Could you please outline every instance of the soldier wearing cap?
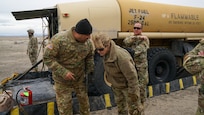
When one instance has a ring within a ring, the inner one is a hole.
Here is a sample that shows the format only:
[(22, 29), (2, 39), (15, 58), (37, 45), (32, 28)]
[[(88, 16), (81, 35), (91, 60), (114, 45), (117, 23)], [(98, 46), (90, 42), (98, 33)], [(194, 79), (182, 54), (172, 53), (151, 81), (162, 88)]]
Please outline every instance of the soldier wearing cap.
[(200, 85), (198, 99), (198, 106), (197, 110), (196, 115), (204, 115), (204, 39), (202, 39), (196, 47), (192, 50), (185, 54), (183, 61), (183, 65), (186, 70), (193, 75), (195, 75), (196, 76), (199, 81), (200, 79)]
[[(28, 46), (27, 49), (27, 53), (31, 62), (32, 66), (33, 65), (37, 63), (37, 56), (38, 46), (38, 42), (37, 37), (34, 37), (34, 30), (32, 29), (28, 29), (30, 30), (27, 30), (29, 38)], [(36, 66), (35, 71), (38, 71)]]
[(77, 23), (75, 27), (73, 27), (69, 30), (60, 32), (55, 35), (51, 38), (51, 42), (46, 46), (43, 58), (44, 63), (48, 66), (48, 68), (52, 70), (56, 93), (56, 98), (58, 109), (60, 115), (73, 115), (72, 102), (72, 92), (74, 91), (78, 100), (79, 104), (79, 113), (82, 115), (88, 115), (90, 114), (90, 110), (88, 97), (86, 89), (86, 83), (84, 82), (85, 78), (85, 74), (88, 73), (93, 72), (94, 67), (93, 54), (93, 47), (91, 42), (89, 39), (92, 32), (92, 27), (90, 23), (87, 19), (82, 19)]
[(114, 94), (115, 101), (117, 105), (118, 109), (118, 115), (128, 115), (128, 113), (131, 115), (140, 115), (142, 108), (140, 100), (140, 94), (139, 83), (136, 69), (135, 68), (135, 64), (131, 56), (128, 51), (115, 44), (116, 43), (107, 36), (108, 35), (102, 34), (97, 34), (92, 37), (93, 42), (95, 46), (97, 52), (103, 57), (103, 61), (104, 69), (106, 73), (107, 76), (106, 80), (112, 84), (111, 86)]

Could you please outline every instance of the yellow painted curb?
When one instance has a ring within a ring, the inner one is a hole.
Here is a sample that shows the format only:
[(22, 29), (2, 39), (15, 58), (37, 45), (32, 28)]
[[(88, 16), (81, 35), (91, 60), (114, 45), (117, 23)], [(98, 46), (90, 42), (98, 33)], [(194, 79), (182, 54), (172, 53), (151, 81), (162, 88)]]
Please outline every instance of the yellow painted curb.
[(47, 115), (54, 115), (54, 102), (48, 102), (47, 105)]
[(110, 99), (110, 95), (108, 94), (104, 94), (105, 102), (106, 108), (108, 108), (112, 107)]
[(153, 90), (152, 86), (148, 86), (149, 93), (149, 97), (153, 97)]
[(180, 89), (184, 89), (183, 83), (182, 79), (179, 79), (179, 81)]
[(170, 83), (168, 82), (164, 85), (166, 85), (166, 93), (170, 93)]
[(10, 115), (19, 115), (19, 108), (17, 106), (11, 110)]
[(197, 81), (196, 76), (192, 76), (193, 80), (193, 85), (197, 85)]

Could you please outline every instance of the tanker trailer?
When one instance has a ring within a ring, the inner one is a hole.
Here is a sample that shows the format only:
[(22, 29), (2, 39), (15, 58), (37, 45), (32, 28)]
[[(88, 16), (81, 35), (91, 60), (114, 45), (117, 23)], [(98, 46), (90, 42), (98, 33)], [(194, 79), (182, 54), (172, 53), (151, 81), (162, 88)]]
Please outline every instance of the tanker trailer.
[[(171, 5), (138, 1), (138, 0), (96, 0), (87, 0), (85, 1), (64, 3), (56, 5), (56, 11), (54, 14), (55, 17), (52, 17), (54, 22), (49, 22), (49, 26), (50, 25), (58, 24), (54, 27), (56, 30), (49, 28), (51, 36), (52, 36), (51, 32), (57, 33), (59, 31), (65, 30), (71, 28), (77, 21), (82, 18), (88, 18), (93, 26), (93, 33), (102, 32), (108, 34), (118, 45), (123, 46), (122, 42), (124, 38), (128, 36), (133, 34), (133, 26), (136, 21), (143, 23), (143, 34), (149, 37), (150, 41), (150, 48), (148, 52), (149, 73), (150, 85), (168, 82), (178, 78), (184, 77), (189, 75), (182, 66), (182, 59), (185, 53), (191, 50), (198, 42), (204, 35), (204, 25), (203, 18), (204, 20), (203, 8), (198, 8), (192, 7)], [(96, 65), (96, 67), (101, 69), (94, 71), (101, 74), (96, 76), (100, 78), (104, 76), (102, 67), (98, 67), (100, 65)]]
[(191, 50), (195, 45), (199, 39), (203, 38), (204, 34), (204, 23), (203, 18), (204, 20), (203, 8), (200, 8), (181, 6), (153, 3), (136, 1), (137, 0), (122, 1), (124, 0), (117, 0), (120, 6), (121, 14), (121, 32), (118, 32), (117, 38), (123, 38), (130, 35), (133, 29), (134, 22), (138, 21), (143, 24), (143, 34), (150, 38), (150, 48), (148, 52), (149, 76), (150, 84), (154, 84), (168, 82), (181, 77), (185, 77), (189, 75), (182, 66), (182, 60), (185, 53)]

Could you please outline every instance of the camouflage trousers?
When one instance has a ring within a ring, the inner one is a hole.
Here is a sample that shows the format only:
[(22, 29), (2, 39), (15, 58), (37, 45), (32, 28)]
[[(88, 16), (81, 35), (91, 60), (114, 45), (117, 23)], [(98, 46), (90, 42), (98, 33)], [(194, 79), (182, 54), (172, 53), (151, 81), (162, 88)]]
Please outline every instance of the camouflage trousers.
[[(137, 94), (128, 94), (128, 90), (127, 88), (121, 89), (113, 88), (112, 86), (112, 89), (114, 93), (115, 102), (116, 102), (118, 110), (118, 115), (128, 115), (128, 113), (131, 115), (144, 115), (141, 112), (143, 108), (142, 108), (141, 104), (140, 99)], [(129, 109), (129, 112), (128, 111)]]
[(72, 92), (75, 91), (79, 104), (79, 111), (80, 115), (90, 115), (90, 112), (89, 101), (85, 85), (83, 83), (81, 84), (77, 84), (79, 85), (75, 84), (71, 89), (70, 86), (56, 82), (55, 81), (56, 98), (58, 109), (60, 115), (73, 115), (72, 98)]
[(140, 95), (141, 101), (143, 108), (143, 112), (144, 110), (144, 106), (147, 96), (146, 90), (148, 82), (149, 82), (148, 69), (147, 51), (148, 50), (142, 51), (147, 48), (143, 47), (145, 48), (138, 48), (141, 46), (137, 46), (135, 49), (135, 55), (134, 60), (136, 67), (138, 75), (138, 77), (140, 88)]
[(149, 81), (148, 74), (148, 68), (146, 67), (141, 68), (143, 67), (139, 68), (137, 68), (139, 83), (140, 91), (140, 95), (141, 103), (143, 107), (144, 110), (144, 106), (147, 96), (147, 90), (146, 92), (148, 81)]
[[(29, 58), (32, 65), (32, 66), (37, 63), (37, 52), (35, 53), (29, 53)], [(39, 71), (38, 70), (37, 66), (36, 68), (34, 68), (35, 71)]]
[(196, 113), (196, 115), (204, 115), (204, 86), (203, 82), (204, 82), (202, 79), (201, 81), (201, 85), (199, 89), (198, 102), (198, 107)]

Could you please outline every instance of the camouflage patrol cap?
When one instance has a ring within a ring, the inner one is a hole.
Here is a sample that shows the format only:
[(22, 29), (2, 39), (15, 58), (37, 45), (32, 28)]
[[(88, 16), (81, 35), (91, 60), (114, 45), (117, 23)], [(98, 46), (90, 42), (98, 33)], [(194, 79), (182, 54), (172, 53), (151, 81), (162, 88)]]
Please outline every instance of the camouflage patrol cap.
[(28, 29), (27, 32), (30, 33), (34, 33), (34, 30), (32, 29)]
[(106, 34), (100, 33), (93, 35), (92, 38), (94, 44), (96, 48), (103, 48), (109, 45), (111, 40), (110, 37), (109, 38)]

